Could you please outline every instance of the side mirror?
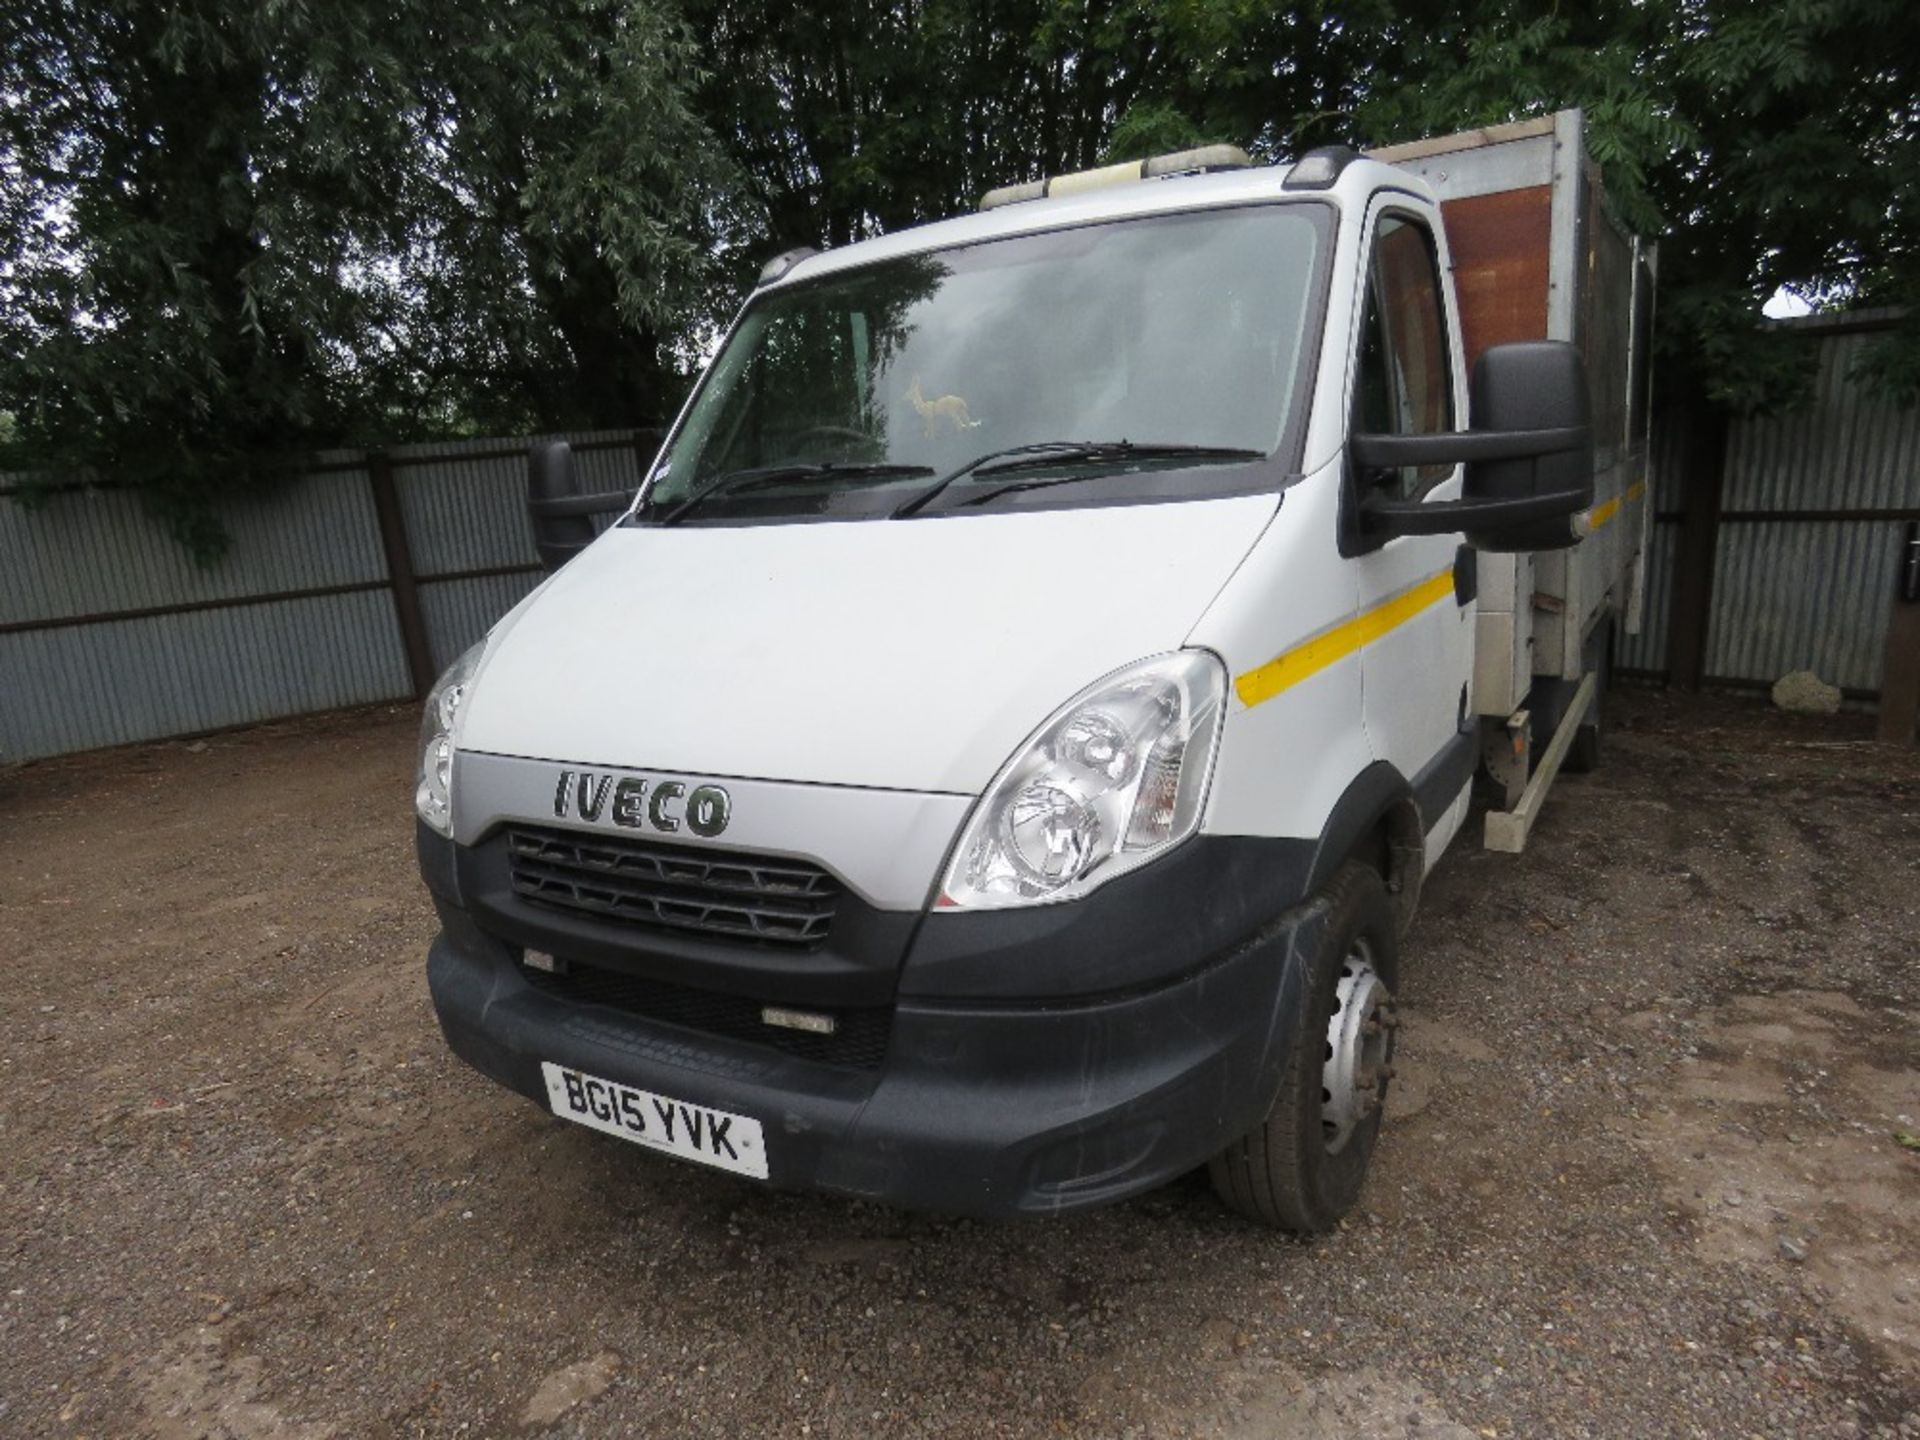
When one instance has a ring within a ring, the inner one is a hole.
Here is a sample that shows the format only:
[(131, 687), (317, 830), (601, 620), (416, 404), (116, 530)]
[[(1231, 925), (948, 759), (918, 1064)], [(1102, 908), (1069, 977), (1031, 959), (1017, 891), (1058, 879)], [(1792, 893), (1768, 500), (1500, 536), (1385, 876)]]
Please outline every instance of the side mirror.
[(563, 441), (548, 441), (533, 446), (528, 455), (528, 496), (527, 507), (541, 564), (551, 574), (597, 537), (590, 516), (624, 510), (632, 502), (630, 492), (579, 493), (570, 444)]
[(1364, 500), (1358, 517), (1361, 534), (1370, 538), (1462, 532), (1475, 549), (1508, 552), (1567, 548), (1582, 538), (1570, 521), (1593, 504), (1593, 452), (1584, 361), (1575, 346), (1559, 341), (1527, 341), (1489, 347), (1476, 364), (1471, 385), (1474, 430), (1426, 435), (1355, 435), (1349, 445), (1354, 464), (1371, 469), (1465, 463), (1462, 500), (1442, 502)]

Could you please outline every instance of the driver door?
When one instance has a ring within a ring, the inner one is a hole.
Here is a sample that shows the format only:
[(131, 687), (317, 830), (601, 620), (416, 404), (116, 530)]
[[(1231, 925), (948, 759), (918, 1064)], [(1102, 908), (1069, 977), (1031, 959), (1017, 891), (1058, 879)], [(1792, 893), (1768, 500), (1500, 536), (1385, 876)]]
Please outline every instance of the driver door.
[[(1473, 556), (1457, 534), (1361, 542), (1352, 561), (1358, 575), (1361, 614), (1373, 616), (1375, 637), (1365, 648), (1362, 665), (1364, 722), (1373, 751), (1413, 784), (1430, 835), (1470, 777), (1475, 748), (1468, 699), (1474, 627), (1472, 584)], [(1420, 434), (1460, 429), (1460, 398), (1464, 392), (1451, 299), (1443, 279), (1440, 248), (1428, 215), (1397, 201), (1376, 209), (1370, 229), (1363, 323), (1355, 360), (1352, 420), (1354, 433)], [(1365, 472), (1349, 463), (1347, 503), (1356, 508), (1370, 490), (1393, 500), (1445, 501), (1461, 497), (1459, 465)]]

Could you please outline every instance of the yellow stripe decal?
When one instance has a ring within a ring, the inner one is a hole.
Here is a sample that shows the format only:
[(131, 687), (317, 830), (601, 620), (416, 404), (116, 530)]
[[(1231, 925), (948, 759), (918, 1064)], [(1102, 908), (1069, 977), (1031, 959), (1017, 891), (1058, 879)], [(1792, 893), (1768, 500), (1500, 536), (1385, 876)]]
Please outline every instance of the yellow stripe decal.
[(1626, 490), (1624, 497), (1616, 497), (1605, 502), (1588, 512), (1588, 533), (1598, 530), (1614, 517), (1624, 501), (1628, 503), (1636, 502), (1644, 492), (1645, 488), (1644, 482), (1637, 481)]
[(1235, 690), (1242, 702), (1251, 709), (1371, 643), (1454, 591), (1453, 568), (1448, 568), (1377, 605), (1327, 629), (1260, 666), (1235, 678)]

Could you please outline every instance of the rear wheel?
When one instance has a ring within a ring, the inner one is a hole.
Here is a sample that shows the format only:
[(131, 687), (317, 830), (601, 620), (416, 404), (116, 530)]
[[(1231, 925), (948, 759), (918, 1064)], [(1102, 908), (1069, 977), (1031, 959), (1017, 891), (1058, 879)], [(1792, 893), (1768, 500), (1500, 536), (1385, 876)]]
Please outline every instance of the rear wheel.
[[(1603, 709), (1610, 689), (1613, 646), (1613, 621), (1607, 617), (1588, 636), (1583, 652), (1584, 672), (1595, 676), (1594, 693), (1587, 712), (1577, 729), (1561, 766), (1564, 771), (1577, 774), (1591, 773), (1599, 769), (1603, 758)], [(1536, 759), (1548, 748), (1578, 689), (1579, 679), (1538, 681), (1530, 698), (1533, 752)]]
[(1377, 1138), (1392, 1062), (1396, 1019), (1390, 988), (1398, 976), (1398, 941), (1393, 909), (1378, 873), (1352, 861), (1341, 869), (1323, 894), (1331, 909), (1322, 943), (1310, 962), (1306, 1002), (1290, 1020), (1288, 1055), (1278, 1095), (1264, 1121), (1213, 1159), (1208, 1170), (1215, 1190), (1229, 1206), (1260, 1223), (1303, 1235), (1325, 1231), (1342, 1219), (1358, 1197)]
[(1596, 681), (1594, 693), (1586, 716), (1576, 732), (1565, 761), (1565, 768), (1573, 773), (1585, 774), (1597, 771), (1602, 763), (1603, 707), (1610, 688), (1613, 645), (1613, 625), (1610, 618), (1602, 621), (1589, 639), (1586, 658)]

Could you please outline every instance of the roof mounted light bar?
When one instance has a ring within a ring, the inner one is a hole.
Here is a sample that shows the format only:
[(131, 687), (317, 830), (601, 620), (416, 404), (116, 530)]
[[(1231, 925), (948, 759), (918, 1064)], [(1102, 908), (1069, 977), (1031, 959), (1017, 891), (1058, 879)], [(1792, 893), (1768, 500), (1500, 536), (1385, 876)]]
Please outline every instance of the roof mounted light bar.
[(1361, 157), (1353, 148), (1343, 145), (1332, 145), (1312, 149), (1294, 163), (1281, 185), (1284, 190), (1323, 190), (1333, 187), (1345, 167)]
[(761, 286), (773, 283), (781, 279), (803, 260), (822, 252), (815, 246), (800, 246), (785, 251), (773, 257), (765, 263), (760, 271), (756, 285)]
[(1251, 167), (1253, 162), (1244, 150), (1232, 145), (1214, 145), (1052, 177), (1037, 181), (999, 187), (984, 194), (978, 208), (983, 212), (1013, 203), (1074, 194), (1132, 181)]

